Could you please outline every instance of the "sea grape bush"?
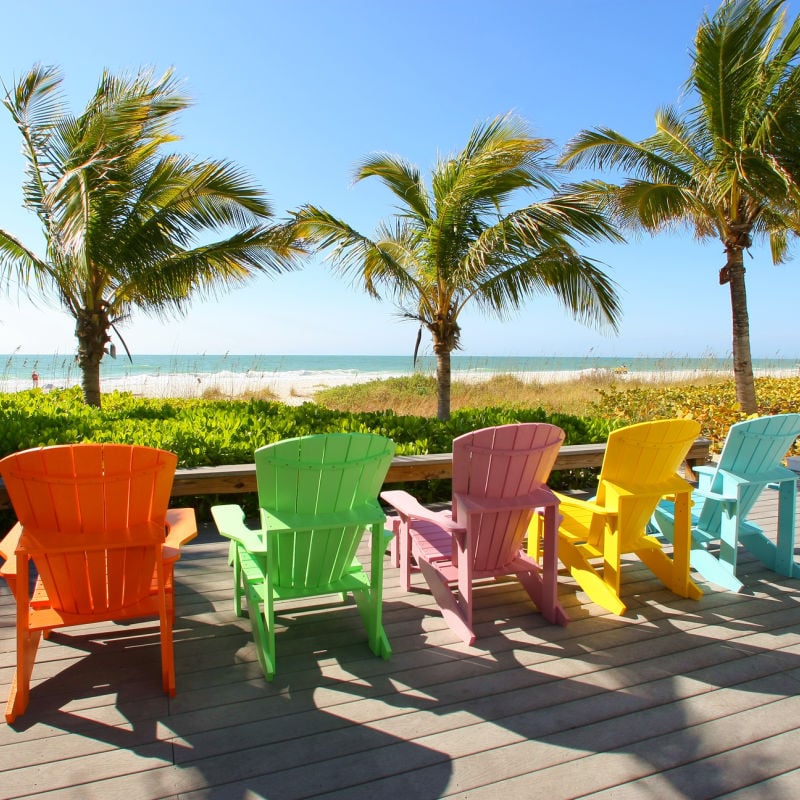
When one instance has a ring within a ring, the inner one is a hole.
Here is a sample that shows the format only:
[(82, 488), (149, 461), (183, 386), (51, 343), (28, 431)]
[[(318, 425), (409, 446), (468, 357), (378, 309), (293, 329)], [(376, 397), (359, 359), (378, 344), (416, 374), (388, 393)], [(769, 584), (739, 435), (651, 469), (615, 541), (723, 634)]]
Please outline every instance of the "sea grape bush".
[[(697, 420), (701, 426), (701, 435), (710, 439), (712, 452), (719, 452), (731, 425), (748, 417), (737, 404), (734, 384), (731, 380), (701, 386), (685, 385), (663, 388), (634, 387), (627, 388), (615, 386), (597, 391), (601, 398), (593, 404), (592, 413), (621, 425), (631, 424), (648, 420), (688, 416)], [(800, 411), (800, 378), (757, 378), (755, 382), (759, 416)], [(800, 452), (800, 445), (795, 443), (795, 452)]]
[[(606, 440), (611, 426), (603, 420), (584, 419), (561, 414), (549, 415), (540, 408), (458, 410), (447, 422), (419, 416), (399, 416), (391, 411), (349, 413), (329, 409), (310, 403), (295, 407), (263, 400), (148, 399), (117, 392), (104, 395), (102, 408), (86, 407), (79, 388), (44, 392), (36, 390), (0, 395), (0, 456), (31, 447), (80, 442), (115, 442), (148, 445), (177, 453), (179, 466), (188, 468), (252, 462), (255, 448), (286, 438), (322, 432), (375, 432), (389, 437), (396, 442), (398, 455), (450, 452), (454, 437), (480, 427), (513, 422), (548, 421), (563, 427), (571, 444)], [(449, 481), (433, 480), (405, 486), (424, 502), (447, 499), (450, 493)], [(593, 486), (595, 476), (588, 470), (573, 470), (552, 474), (551, 485), (556, 488)], [(249, 514), (256, 514), (254, 497), (238, 495), (230, 498), (198, 497), (191, 500), (200, 518), (207, 518), (208, 506), (216, 502), (241, 502)]]

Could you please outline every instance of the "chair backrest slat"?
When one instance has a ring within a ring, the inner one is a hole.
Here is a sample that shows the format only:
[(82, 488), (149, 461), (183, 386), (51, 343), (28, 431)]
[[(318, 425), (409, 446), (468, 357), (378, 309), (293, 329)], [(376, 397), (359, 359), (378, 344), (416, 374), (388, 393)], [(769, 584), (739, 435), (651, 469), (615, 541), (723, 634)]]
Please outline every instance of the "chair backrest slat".
[[(748, 482), (739, 486), (737, 512), (741, 519), (745, 519), (765, 487), (774, 477), (768, 474), (778, 468), (800, 434), (800, 413), (789, 413), (755, 418), (733, 424), (730, 428), (710, 483), (711, 492), (722, 493), (724, 489), (724, 475), (728, 473)], [(706, 503), (700, 513), (699, 526), (703, 531), (718, 531), (722, 509), (719, 503)]]
[(453, 515), (462, 524), (469, 524), (458, 504), (458, 496), (497, 500), (501, 510), (483, 514), (469, 521), (474, 570), (482, 571), (498, 570), (517, 557), (534, 508), (502, 508), (502, 500), (511, 500), (529, 495), (546, 484), (560, 447), (565, 437), (564, 431), (556, 426), (544, 423), (521, 423), (481, 429), (457, 437), (453, 443)]
[(255, 454), (259, 504), (265, 511), (278, 517), (282, 514), (298, 515), (305, 520), (304, 530), (294, 530), (279, 534), (269, 543), (276, 551), (274, 580), (277, 586), (308, 589), (325, 586), (340, 580), (350, 567), (364, 531), (357, 526), (342, 524), (327, 527), (316, 518), (354, 510), (369, 502), (375, 503), (395, 450), (394, 443), (387, 438), (371, 434), (342, 433), (313, 435), (281, 441), (258, 449)]
[[(674, 480), (690, 448), (700, 431), (700, 423), (691, 419), (669, 419), (636, 424), (613, 431), (609, 436), (605, 455), (598, 481), (597, 501), (611, 511), (616, 510), (611, 485), (621, 486), (635, 493), (626, 497), (624, 530), (619, 532), (621, 552), (629, 552), (636, 549), (657, 504), (665, 492), (664, 487)], [(599, 546), (603, 530), (592, 530), (591, 543)]]
[(164, 542), (166, 514), (177, 457), (167, 451), (129, 445), (107, 444), (82, 444), (38, 448), (14, 454), (0, 461), (0, 470), (23, 531), (19, 544), (33, 559), (54, 609), (74, 614), (103, 616), (148, 597), (160, 546)]

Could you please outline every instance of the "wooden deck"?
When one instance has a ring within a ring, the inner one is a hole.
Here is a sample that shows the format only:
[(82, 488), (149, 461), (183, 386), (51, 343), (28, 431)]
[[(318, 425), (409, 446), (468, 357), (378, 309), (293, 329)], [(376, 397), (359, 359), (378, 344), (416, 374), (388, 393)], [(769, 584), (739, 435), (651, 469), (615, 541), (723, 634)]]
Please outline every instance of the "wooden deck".
[[(30, 707), (14, 726), (0, 725), (0, 797), (150, 800), (157, 798), (236, 800), (307, 798), (441, 798), (614, 798), (725, 798), (771, 800), (800, 798), (800, 581), (777, 577), (743, 554), (740, 570), (751, 592), (733, 595), (701, 582), (707, 593), (699, 603), (680, 599), (663, 590), (636, 561), (628, 562), (624, 575), (629, 614), (617, 618), (583, 601), (573, 582), (562, 574), (560, 595), (573, 620), (565, 629), (546, 625), (512, 581), (488, 585), (478, 593), (478, 646), (466, 647), (444, 625), (417, 575), (417, 592), (400, 593), (397, 571), (386, 562), (385, 620), (395, 655), (387, 662), (369, 654), (354, 605), (285, 607), (278, 639), (278, 675), (271, 685), (262, 680), (246, 620), (233, 616), (226, 544), (208, 527), (185, 550), (176, 570), (178, 616), (176, 638), (178, 694), (173, 700), (161, 694), (156, 628), (145, 624), (97, 628), (96, 636), (55, 634), (40, 649)], [(0, 693), (5, 701), (14, 659), (13, 597), (0, 589)], [(768, 490), (754, 515), (773, 528), (777, 494)]]

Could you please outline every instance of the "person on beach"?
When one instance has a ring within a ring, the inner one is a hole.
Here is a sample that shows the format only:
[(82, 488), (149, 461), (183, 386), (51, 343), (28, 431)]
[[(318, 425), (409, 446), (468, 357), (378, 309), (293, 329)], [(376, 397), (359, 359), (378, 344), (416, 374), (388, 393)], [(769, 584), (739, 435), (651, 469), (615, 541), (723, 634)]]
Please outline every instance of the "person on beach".
[(35, 369), (32, 373), (31, 378), (32, 378), (33, 388), (38, 388), (39, 382), (39, 378), (38, 374)]

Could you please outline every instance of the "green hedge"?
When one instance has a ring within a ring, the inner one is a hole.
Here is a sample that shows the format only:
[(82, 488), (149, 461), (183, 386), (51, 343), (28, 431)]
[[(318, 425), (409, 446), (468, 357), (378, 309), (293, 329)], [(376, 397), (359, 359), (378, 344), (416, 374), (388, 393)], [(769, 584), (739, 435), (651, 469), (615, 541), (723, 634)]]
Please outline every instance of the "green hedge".
[(357, 431), (379, 433), (396, 441), (399, 455), (450, 452), (453, 438), (472, 429), (513, 422), (548, 421), (564, 428), (568, 443), (604, 442), (611, 427), (607, 421), (547, 413), (540, 408), (496, 408), (455, 411), (449, 421), (411, 416), (398, 416), (391, 411), (359, 413), (333, 411), (311, 403), (295, 406), (256, 400), (213, 401), (190, 399), (149, 399), (116, 392), (104, 396), (101, 410), (84, 406), (79, 388), (46, 392), (36, 390), (0, 395), (0, 456), (29, 447), (88, 441), (97, 442), (111, 441), (156, 446), (176, 452), (181, 467), (191, 467), (252, 462), (254, 449), (277, 440), (315, 433)]
[[(448, 422), (413, 416), (399, 416), (391, 412), (350, 413), (330, 410), (311, 403), (295, 406), (257, 400), (150, 399), (117, 392), (104, 395), (101, 410), (84, 406), (79, 388), (46, 392), (39, 390), (0, 394), (0, 456), (31, 447), (80, 442), (119, 442), (159, 447), (177, 453), (180, 468), (253, 462), (254, 449), (277, 440), (315, 433), (360, 431), (382, 434), (396, 442), (398, 455), (450, 452), (454, 437), (478, 428), (516, 422), (552, 422), (566, 431), (566, 442), (572, 444), (605, 441), (613, 425), (602, 419), (586, 419), (560, 414), (548, 414), (542, 409), (504, 407), (455, 411)], [(429, 481), (406, 486), (424, 502), (449, 497), (449, 481)], [(594, 475), (587, 469), (552, 474), (551, 484), (556, 488), (593, 485)], [(223, 498), (197, 498), (194, 504), (202, 512), (210, 502), (223, 502)], [(253, 498), (231, 498), (250, 507)]]

